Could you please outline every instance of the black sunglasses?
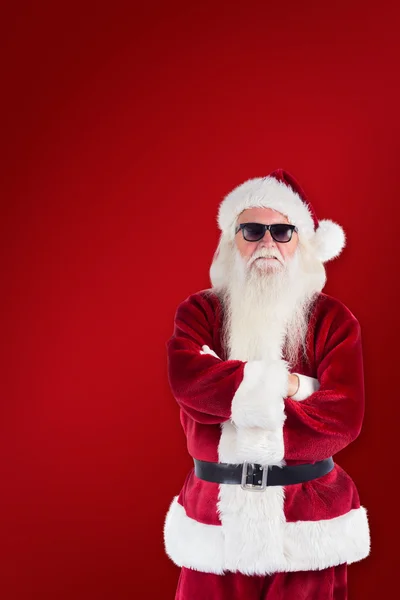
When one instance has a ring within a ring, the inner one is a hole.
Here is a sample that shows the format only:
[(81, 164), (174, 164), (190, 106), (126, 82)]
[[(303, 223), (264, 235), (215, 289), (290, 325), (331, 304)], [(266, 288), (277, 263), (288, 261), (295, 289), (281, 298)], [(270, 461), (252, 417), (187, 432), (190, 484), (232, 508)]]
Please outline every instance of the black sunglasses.
[(257, 223), (242, 223), (236, 228), (235, 235), (242, 229), (243, 236), (246, 241), (253, 242), (261, 240), (264, 236), (266, 231), (269, 230), (273, 239), (277, 242), (282, 243), (288, 243), (292, 238), (293, 231), (298, 231), (296, 226), (288, 224), (274, 224), (268, 225)]

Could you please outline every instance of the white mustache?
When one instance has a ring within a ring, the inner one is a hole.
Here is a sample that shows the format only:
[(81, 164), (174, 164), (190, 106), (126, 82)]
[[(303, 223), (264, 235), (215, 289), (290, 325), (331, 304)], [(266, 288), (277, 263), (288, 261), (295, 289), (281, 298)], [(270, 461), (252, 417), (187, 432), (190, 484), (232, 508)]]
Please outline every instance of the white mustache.
[(253, 262), (259, 258), (276, 258), (281, 264), (282, 262), (282, 257), (275, 252), (271, 251), (263, 250), (261, 250), (252, 256), (248, 263), (249, 267)]

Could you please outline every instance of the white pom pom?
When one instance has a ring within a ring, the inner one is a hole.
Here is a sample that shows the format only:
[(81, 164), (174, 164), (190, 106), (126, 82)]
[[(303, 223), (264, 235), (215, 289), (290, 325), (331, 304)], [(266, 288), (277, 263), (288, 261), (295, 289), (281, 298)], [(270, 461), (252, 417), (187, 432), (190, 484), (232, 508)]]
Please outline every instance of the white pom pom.
[(312, 242), (317, 258), (323, 262), (326, 262), (338, 256), (342, 251), (346, 244), (346, 237), (343, 228), (335, 222), (331, 220), (319, 220), (319, 226), (314, 235)]

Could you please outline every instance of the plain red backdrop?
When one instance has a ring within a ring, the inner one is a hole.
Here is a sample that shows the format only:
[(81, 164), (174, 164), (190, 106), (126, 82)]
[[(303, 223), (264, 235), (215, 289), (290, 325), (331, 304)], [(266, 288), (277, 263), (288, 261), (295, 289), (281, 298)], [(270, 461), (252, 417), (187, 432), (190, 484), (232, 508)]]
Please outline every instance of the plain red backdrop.
[(168, 388), (165, 344), (172, 332), (175, 308), (189, 294), (209, 286), (208, 271), (218, 238), (216, 211), (223, 196), (244, 180), (283, 167), (300, 181), (320, 217), (338, 221), (346, 231), (349, 243), (340, 258), (327, 264), (328, 282), (324, 291), (341, 299), (360, 320), (363, 336), (367, 410), (362, 435), (336, 458), (355, 480), (370, 519), (373, 551), (368, 559), (349, 567), (350, 600), (390, 598), (390, 588), (397, 583), (398, 541), (397, 497), (391, 492), (397, 476), (399, 403), (397, 342), (399, 320), (397, 311), (399, 158), (399, 13), (396, 3), (347, 2), (216, 3), (153, 2), (145, 5), (113, 2), (106, 9), (89, 2), (21, 2), (7, 8), (2, 17), (2, 126), (1, 315), (2, 359), (0, 441), (0, 596), (2, 600), (173, 600), (179, 570), (164, 555), (162, 533), (165, 512), (191, 466), (176, 404)]

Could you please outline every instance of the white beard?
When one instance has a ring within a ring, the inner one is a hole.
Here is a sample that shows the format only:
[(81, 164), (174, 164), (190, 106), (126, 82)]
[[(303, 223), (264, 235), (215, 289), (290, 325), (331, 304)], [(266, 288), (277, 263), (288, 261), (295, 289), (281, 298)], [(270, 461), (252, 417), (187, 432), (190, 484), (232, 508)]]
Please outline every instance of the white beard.
[(299, 357), (299, 351), (302, 350), (302, 355), (306, 360), (306, 338), (308, 330), (309, 319), (314, 302), (326, 281), (326, 273), (322, 262), (315, 259), (308, 246), (299, 244), (292, 258), (286, 258), (283, 265), (265, 270), (253, 264), (248, 268), (246, 260), (242, 258), (236, 246), (232, 247), (227, 286), (219, 291), (225, 313), (222, 338), (228, 358), (241, 360), (274, 359), (284, 358), (292, 368)]

